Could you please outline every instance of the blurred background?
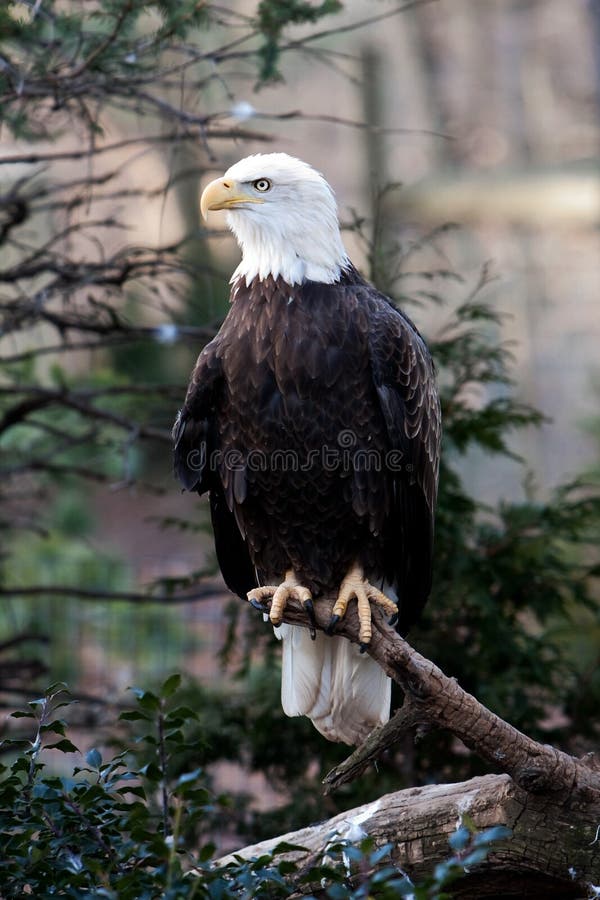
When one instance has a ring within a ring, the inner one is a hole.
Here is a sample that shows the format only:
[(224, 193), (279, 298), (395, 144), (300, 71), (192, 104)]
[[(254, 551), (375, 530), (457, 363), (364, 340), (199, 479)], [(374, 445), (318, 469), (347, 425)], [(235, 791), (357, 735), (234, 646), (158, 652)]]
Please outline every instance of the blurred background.
[[(243, 774), (235, 749), (249, 733), (280, 732), (283, 748), (299, 739), (277, 706), (277, 654), (264, 630), (225, 589), (216, 570), (205, 499), (181, 493), (172, 476), (169, 432), (196, 356), (227, 313), (229, 278), (239, 254), (218, 213), (202, 224), (197, 203), (203, 184), (247, 154), (281, 149), (321, 169), (336, 192), (347, 246), (356, 265), (396, 298), (436, 348), (448, 407), (447, 475), (440, 514), (438, 579), (428, 619), (414, 641), (502, 715), (567, 746), (592, 746), (600, 642), (596, 568), (597, 508), (590, 499), (598, 477), (600, 300), (600, 2), (596, 0), (445, 0), (401, 5), (391, 0), (306, 3), (302, 15), (281, 3), (174, 4), (10, 2), (0, 14), (0, 310), (1, 523), (0, 698), (8, 710), (50, 681), (62, 679), (88, 703), (77, 725), (85, 742), (108, 725), (130, 684), (150, 685), (175, 669), (185, 672), (212, 740), (215, 782), (246, 793), (244, 823), (254, 836), (267, 832), (254, 815), (288, 799), (284, 783), (265, 782), (266, 746), (253, 746)], [(469, 774), (460, 747), (446, 766), (427, 746), (418, 761), (408, 744), (390, 764), (392, 784)], [(304, 777), (317, 777), (331, 748), (304, 729)], [(498, 616), (517, 642), (499, 657)], [(484, 653), (476, 641), (471, 661), (466, 660), (471, 628), (490, 637)], [(464, 529), (460, 552), (445, 536)], [(222, 704), (233, 712), (225, 723), (213, 711)], [(225, 835), (244, 830), (239, 822), (221, 826)], [(577, 478), (576, 497), (564, 491)]]

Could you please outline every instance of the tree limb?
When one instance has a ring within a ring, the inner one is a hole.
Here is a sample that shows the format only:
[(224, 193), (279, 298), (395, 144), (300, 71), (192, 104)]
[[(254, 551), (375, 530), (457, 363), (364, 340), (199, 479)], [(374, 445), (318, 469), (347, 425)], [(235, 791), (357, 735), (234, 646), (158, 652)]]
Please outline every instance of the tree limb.
[[(304, 848), (282, 854), (299, 866), (295, 878), (300, 892), (306, 887), (302, 879), (310, 869), (326, 860), (328, 845), (345, 839), (355, 841), (360, 833), (374, 838), (376, 846), (392, 843), (392, 858), (398, 869), (415, 881), (430, 875), (434, 866), (450, 857), (448, 839), (466, 816), (479, 830), (502, 824), (510, 829), (513, 837), (492, 847), (487, 859), (453, 885), (452, 897), (462, 900), (482, 900), (486, 898), (579, 898), (598, 895), (590, 892), (600, 881), (600, 767), (592, 753), (580, 760), (550, 746), (538, 743), (495, 715), (403, 640), (375, 610), (373, 614), (373, 637), (367, 651), (405, 691), (405, 703), (388, 723), (377, 730), (344, 762), (326, 776), (324, 783), (326, 793), (355, 778), (408, 728), (445, 728), (503, 774), (485, 775), (460, 784), (429, 785), (388, 794), (371, 803), (340, 814), (325, 822), (244, 848), (220, 861), (258, 858), (283, 842)], [(352, 607), (337, 628), (337, 633), (358, 644), (358, 616)], [(309, 627), (305, 610), (295, 601), (288, 602), (283, 618), (286, 623)], [(330, 620), (333, 601), (326, 599), (315, 604), (315, 626), (324, 631)]]
[(202, 584), (197, 585), (188, 592), (180, 593), (146, 593), (131, 591), (115, 591), (96, 589), (66, 585), (48, 585), (44, 584), (23, 586), (11, 585), (0, 587), (0, 597), (26, 597), (47, 596), (70, 597), (83, 601), (87, 600), (109, 602), (123, 602), (141, 604), (147, 604), (174, 605), (194, 602), (207, 599), (211, 599), (222, 594), (224, 590), (221, 584), (209, 581)]
[[(494, 714), (447, 676), (432, 662), (423, 657), (390, 627), (377, 610), (373, 612), (373, 637), (367, 652), (405, 692), (404, 705), (388, 723), (372, 733), (364, 744), (344, 762), (327, 775), (324, 782), (327, 793), (354, 779), (385, 750), (396, 742), (401, 733), (412, 727), (447, 729), (493, 767), (511, 776), (522, 789), (532, 794), (549, 793), (558, 799), (578, 797), (580, 801), (600, 803), (600, 776), (587, 757), (580, 760), (556, 748), (533, 740)], [(356, 612), (352, 607), (335, 631), (358, 644), (358, 622)], [(283, 621), (308, 627), (306, 612), (294, 601), (290, 601), (284, 613)], [(323, 631), (331, 617), (332, 601), (322, 600), (315, 604), (316, 624)]]
[(600, 841), (597, 834), (599, 802), (583, 806), (575, 804), (556, 804), (553, 797), (530, 795), (506, 775), (488, 775), (457, 784), (426, 785), (385, 795), (375, 801), (339, 814), (324, 822), (240, 849), (217, 862), (226, 863), (238, 858), (253, 859), (272, 852), (282, 841), (304, 849), (276, 856), (294, 861), (298, 867), (297, 880), (326, 856), (328, 845), (363, 834), (373, 838), (377, 846), (393, 843), (393, 863), (415, 882), (429, 876), (435, 865), (449, 857), (448, 839), (466, 815), (479, 830), (503, 824), (512, 830), (512, 838), (492, 845), (491, 851), (484, 863), (465, 873), (465, 877), (452, 887), (452, 896), (461, 900), (482, 900), (486, 898), (580, 898), (591, 895), (589, 888), (600, 881)]

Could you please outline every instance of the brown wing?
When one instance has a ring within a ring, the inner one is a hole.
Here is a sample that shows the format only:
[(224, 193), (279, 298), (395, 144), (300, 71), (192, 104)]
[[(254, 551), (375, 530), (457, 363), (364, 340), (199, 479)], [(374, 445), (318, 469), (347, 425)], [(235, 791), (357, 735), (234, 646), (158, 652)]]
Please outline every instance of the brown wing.
[(226, 583), (233, 592), (244, 598), (249, 590), (257, 586), (255, 570), (250, 558), (247, 545), (226, 502), (222, 486), (217, 471), (219, 449), (217, 419), (219, 405), (224, 385), (218, 338), (215, 338), (201, 353), (192, 374), (183, 408), (179, 413), (173, 428), (174, 452), (174, 470), (184, 489), (200, 493), (210, 491), (210, 506), (218, 563)]
[(390, 451), (387, 468), (392, 484), (392, 497), (383, 532), (386, 577), (394, 583), (398, 594), (400, 614), (398, 628), (403, 634), (418, 617), (431, 589), (434, 519), (437, 491), (441, 434), (441, 416), (433, 363), (425, 343), (412, 323), (383, 296), (377, 295), (371, 299), (370, 333), (370, 351), (372, 371), (378, 398), (388, 435)]
[(215, 450), (215, 410), (223, 384), (223, 374), (219, 356), (217, 338), (202, 350), (192, 373), (183, 408), (179, 412), (173, 428), (174, 454), (174, 465), (175, 473), (184, 488), (190, 491), (195, 490), (201, 494), (212, 487), (211, 470), (212, 455)]

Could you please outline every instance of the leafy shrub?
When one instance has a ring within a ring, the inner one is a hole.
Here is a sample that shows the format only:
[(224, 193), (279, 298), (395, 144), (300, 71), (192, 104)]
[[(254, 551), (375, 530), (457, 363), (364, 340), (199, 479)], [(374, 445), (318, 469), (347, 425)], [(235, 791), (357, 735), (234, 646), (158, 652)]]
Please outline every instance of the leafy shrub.
[(41, 698), (31, 701), (26, 710), (11, 715), (33, 729), (31, 738), (10, 737), (2, 743), (3, 752), (15, 755), (13, 762), (2, 766), (0, 784), (0, 822), (4, 843), (0, 867), (1, 897), (48, 896), (115, 898), (133, 900), (156, 898), (284, 898), (301, 888), (307, 897), (312, 886), (327, 899), (411, 896), (418, 900), (438, 897), (443, 888), (485, 859), (491, 842), (509, 836), (507, 829), (492, 829), (480, 834), (467, 822), (450, 839), (451, 854), (422, 885), (416, 885), (392, 863), (392, 844), (377, 848), (371, 838), (360, 836), (357, 842), (332, 840), (304, 871), (284, 854), (304, 848), (282, 843), (273, 852), (248, 861), (239, 856), (228, 865), (213, 861), (216, 846), (202, 836), (216, 806), (226, 804), (226, 799), (213, 796), (203, 768), (179, 772), (180, 759), (189, 755), (188, 727), (197, 715), (179, 700), (180, 675), (168, 677), (157, 692), (134, 689), (135, 706), (121, 713), (120, 722), (131, 730), (131, 723), (141, 724), (144, 732), (130, 747), (105, 761), (97, 748), (87, 751), (84, 766), (76, 765), (70, 775), (50, 774), (43, 760), (51, 749), (66, 754), (79, 751), (66, 735), (66, 723), (60, 712), (72, 702), (64, 684), (53, 684)]

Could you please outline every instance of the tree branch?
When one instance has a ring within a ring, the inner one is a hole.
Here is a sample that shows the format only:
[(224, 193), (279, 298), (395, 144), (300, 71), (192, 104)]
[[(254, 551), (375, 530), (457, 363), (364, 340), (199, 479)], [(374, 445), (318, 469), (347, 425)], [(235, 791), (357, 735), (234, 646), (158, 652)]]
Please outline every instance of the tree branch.
[[(407, 728), (438, 728), (448, 730), (493, 767), (511, 776), (523, 790), (535, 794), (546, 792), (557, 798), (577, 796), (582, 800), (600, 803), (600, 776), (587, 758), (580, 760), (556, 748), (533, 740), (494, 714), (447, 676), (432, 662), (423, 657), (391, 628), (377, 610), (373, 612), (373, 637), (367, 652), (405, 692), (404, 705), (389, 723), (374, 731), (364, 743), (343, 763), (327, 775), (324, 782), (327, 793), (354, 779), (387, 748), (393, 745)], [(358, 644), (358, 622), (356, 611), (353, 607), (335, 631)], [(284, 622), (308, 626), (306, 614), (300, 605), (291, 600), (284, 613)], [(316, 624), (323, 631), (331, 618), (332, 601), (324, 600), (315, 604)]]
[(598, 801), (589, 805), (557, 804), (546, 796), (531, 796), (505, 775), (486, 775), (458, 784), (427, 785), (385, 795), (371, 803), (343, 812), (324, 822), (242, 848), (216, 862), (223, 864), (239, 859), (256, 859), (274, 851), (282, 841), (304, 849), (277, 854), (276, 860), (292, 860), (299, 868), (292, 878), (302, 892), (293, 896), (306, 896), (306, 886), (301, 879), (310, 868), (326, 860), (328, 846), (344, 840), (354, 840), (361, 834), (374, 838), (376, 846), (393, 843), (392, 859), (396, 867), (414, 881), (430, 876), (434, 866), (449, 857), (448, 839), (466, 816), (479, 830), (501, 825), (509, 827), (513, 837), (493, 845), (485, 863), (465, 871), (465, 876), (452, 886), (452, 897), (462, 900), (482, 900), (486, 898), (578, 898), (591, 895), (589, 886), (600, 881), (600, 843), (597, 839)]
[(147, 593), (127, 591), (115, 591), (95, 589), (66, 585), (33, 585), (25, 586), (11, 585), (0, 588), (0, 597), (25, 597), (48, 596), (70, 597), (83, 601), (88, 600), (108, 602), (125, 602), (139, 604), (147, 604), (156, 603), (162, 605), (174, 605), (182, 603), (189, 603), (207, 599), (212, 599), (224, 593), (224, 587), (219, 582), (208, 582), (185, 593)]
[[(405, 703), (388, 724), (374, 731), (363, 745), (324, 779), (326, 793), (355, 778), (408, 728), (445, 728), (503, 774), (491, 774), (459, 784), (426, 785), (389, 794), (354, 810), (343, 812), (328, 821), (243, 848), (217, 862), (259, 858), (284, 842), (300, 849), (278, 854), (276, 860), (289, 859), (298, 867), (291, 880), (298, 886), (298, 897), (306, 895), (306, 873), (327, 860), (328, 846), (345, 840), (355, 842), (365, 835), (374, 839), (376, 847), (392, 843), (392, 860), (400, 872), (416, 881), (429, 876), (435, 865), (449, 858), (448, 838), (462, 824), (465, 816), (479, 830), (503, 824), (511, 830), (511, 838), (493, 846), (484, 863), (465, 870), (464, 877), (453, 884), (452, 896), (464, 900), (504, 897), (580, 898), (593, 895), (590, 887), (600, 882), (600, 766), (591, 754), (579, 760), (553, 747), (536, 742), (493, 714), (405, 641), (374, 610), (373, 637), (368, 652), (405, 691)], [(337, 633), (358, 644), (358, 618), (353, 607), (337, 627)], [(305, 610), (295, 601), (290, 601), (282, 617), (286, 623), (309, 627)], [(326, 599), (315, 604), (316, 627), (324, 631), (330, 619), (333, 601)]]

